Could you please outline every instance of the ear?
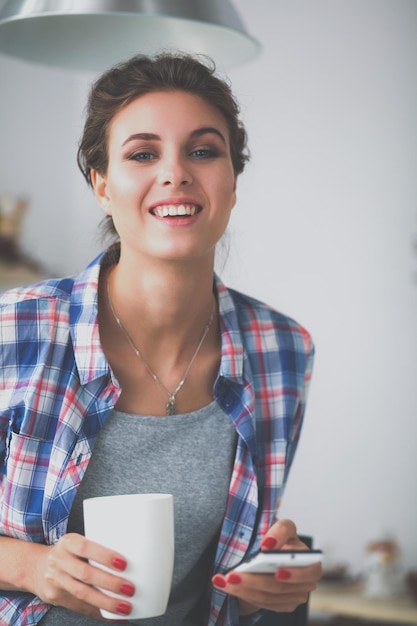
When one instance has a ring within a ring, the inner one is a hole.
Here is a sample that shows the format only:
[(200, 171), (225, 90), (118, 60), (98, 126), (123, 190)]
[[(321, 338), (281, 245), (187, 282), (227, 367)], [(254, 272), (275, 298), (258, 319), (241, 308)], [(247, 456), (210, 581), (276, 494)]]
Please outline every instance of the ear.
[(91, 180), (94, 191), (95, 196), (97, 201), (99, 205), (106, 214), (111, 215), (111, 204), (110, 197), (108, 194), (106, 177), (98, 172), (97, 170), (91, 169)]
[(233, 209), (236, 204), (237, 198), (236, 194), (237, 182), (237, 176), (235, 176), (233, 190), (232, 203), (231, 208)]

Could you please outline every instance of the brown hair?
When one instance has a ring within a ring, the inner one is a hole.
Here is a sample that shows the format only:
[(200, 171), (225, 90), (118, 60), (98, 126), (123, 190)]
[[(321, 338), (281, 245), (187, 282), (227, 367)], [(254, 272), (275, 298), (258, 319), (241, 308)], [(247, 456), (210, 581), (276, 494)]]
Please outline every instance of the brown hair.
[(117, 113), (128, 104), (140, 96), (154, 91), (167, 90), (183, 90), (200, 96), (221, 112), (226, 120), (230, 135), (231, 158), (236, 175), (241, 173), (249, 157), (247, 149), (247, 136), (243, 125), (239, 119), (239, 107), (233, 96), (229, 85), (215, 75), (215, 67), (213, 62), (209, 66), (188, 55), (160, 54), (154, 57), (139, 55), (106, 71), (93, 85), (88, 99), (86, 119), (77, 157), (78, 164), (88, 184), (91, 185), (91, 168), (105, 175), (108, 163), (107, 146), (108, 130), (112, 120)]
[[(88, 99), (85, 124), (77, 155), (78, 165), (88, 184), (92, 187), (91, 174), (92, 168), (101, 174), (105, 174), (108, 166), (108, 155), (107, 146), (109, 127), (115, 115), (127, 105), (140, 96), (151, 92), (165, 90), (181, 90), (200, 96), (222, 113), (228, 126), (232, 164), (236, 175), (242, 172), (249, 158), (246, 130), (239, 118), (240, 108), (233, 95), (229, 84), (215, 75), (215, 63), (206, 57), (207, 65), (187, 54), (173, 54), (163, 53), (152, 57), (138, 55), (106, 71), (93, 85)], [(115, 234), (111, 218), (106, 220), (109, 233)]]

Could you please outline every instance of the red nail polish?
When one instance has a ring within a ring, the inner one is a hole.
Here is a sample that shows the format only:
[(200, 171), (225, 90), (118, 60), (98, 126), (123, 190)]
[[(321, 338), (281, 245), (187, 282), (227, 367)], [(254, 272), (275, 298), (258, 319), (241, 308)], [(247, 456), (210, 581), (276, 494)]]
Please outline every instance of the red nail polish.
[(120, 592), (124, 595), (131, 597), (135, 594), (135, 586), (129, 583), (125, 583), (120, 586)]
[(276, 547), (277, 543), (277, 541), (274, 537), (270, 536), (271, 537), (266, 537), (262, 542), (261, 546), (265, 549), (270, 550)]
[(290, 579), (292, 575), (290, 571), (283, 569), (279, 569), (277, 573), (276, 574), (276, 579), (284, 581), (284, 580), (288, 580)]
[(240, 584), (242, 581), (241, 577), (239, 574), (235, 573), (232, 573), (227, 576), (227, 583), (234, 584)]
[(227, 585), (226, 581), (224, 579), (221, 575), (215, 575), (212, 579), (212, 581), (213, 585), (219, 588), (225, 588)]
[(124, 571), (126, 569), (127, 565), (127, 564), (126, 560), (118, 557), (114, 557), (112, 561), (113, 566), (120, 571)]
[(131, 605), (126, 603), (121, 602), (117, 605), (116, 610), (116, 612), (121, 614), (124, 615), (128, 615), (130, 614), (132, 609)]

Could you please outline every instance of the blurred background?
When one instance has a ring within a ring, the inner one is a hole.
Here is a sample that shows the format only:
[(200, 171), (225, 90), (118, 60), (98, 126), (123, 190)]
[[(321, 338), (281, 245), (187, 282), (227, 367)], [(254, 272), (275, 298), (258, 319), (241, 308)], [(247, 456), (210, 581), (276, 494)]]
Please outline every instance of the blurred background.
[[(417, 3), (413, 0), (237, 0), (233, 1), (250, 33), (261, 42), (262, 51), (245, 65), (217, 69), (230, 78), (248, 130), (252, 159), (238, 184), (238, 198), (229, 231), (229, 255), (218, 264), (225, 283), (265, 301), (301, 322), (312, 334), (316, 345), (316, 361), (303, 432), (281, 508), (281, 515), (295, 520), (301, 533), (313, 534), (316, 546), (325, 549), (328, 562), (346, 565), (352, 574), (361, 571), (368, 542), (388, 532), (399, 543), (405, 568), (417, 570), (417, 255), (413, 246), (417, 233)], [(97, 228), (102, 216), (75, 163), (87, 92), (95, 76), (44, 67), (0, 55), (0, 197), (21, 198), (28, 204), (22, 223), (21, 249), (45, 274), (62, 275), (77, 272), (101, 250)]]

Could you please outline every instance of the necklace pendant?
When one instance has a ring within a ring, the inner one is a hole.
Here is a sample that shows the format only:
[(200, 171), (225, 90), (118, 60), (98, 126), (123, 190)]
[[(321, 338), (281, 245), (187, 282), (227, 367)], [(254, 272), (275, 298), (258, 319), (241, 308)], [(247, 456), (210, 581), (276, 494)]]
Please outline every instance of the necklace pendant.
[(168, 416), (175, 415), (176, 415), (175, 397), (171, 397), (169, 401), (166, 406)]
[(166, 406), (167, 415), (169, 416), (177, 414), (175, 402), (175, 397), (184, 384), (190, 370), (209, 331), (213, 320), (216, 299), (212, 297), (212, 305), (209, 319), (206, 325), (202, 336), (199, 342), (180, 382), (172, 393), (167, 389), (150, 367), (134, 344), (130, 336), (124, 327), (120, 318), (116, 315), (111, 298), (109, 280), (111, 269), (107, 276), (107, 296), (110, 309), (113, 317), (123, 335), (137, 357), (141, 362), (151, 377), (169, 396), (169, 400)]

